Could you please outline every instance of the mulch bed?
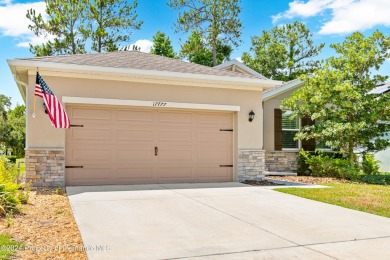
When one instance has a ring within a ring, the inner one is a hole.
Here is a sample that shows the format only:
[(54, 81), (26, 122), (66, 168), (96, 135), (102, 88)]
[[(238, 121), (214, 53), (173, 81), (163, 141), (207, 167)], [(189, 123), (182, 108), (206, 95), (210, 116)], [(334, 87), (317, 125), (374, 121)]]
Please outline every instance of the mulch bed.
[(261, 181), (251, 180), (247, 180), (242, 182), (244, 184), (255, 186), (279, 186), (283, 184), (278, 184), (265, 180)]
[(322, 177), (302, 176), (267, 176), (267, 178), (282, 181), (296, 182), (308, 184), (324, 184), (329, 183), (333, 184), (350, 183), (358, 183), (352, 181), (341, 179), (332, 178), (326, 177)]
[(86, 253), (83, 249), (83, 243), (79, 231), (72, 213), (68, 198), (65, 194), (56, 194), (56, 191), (51, 189), (42, 189), (30, 192), (30, 196), (29, 203), (21, 206), (21, 213), (13, 216), (10, 220), (0, 218), (0, 232), (4, 234), (9, 234), (15, 240), (23, 244), (21, 248), (16, 251), (16, 258), (29, 259), (87, 259)]

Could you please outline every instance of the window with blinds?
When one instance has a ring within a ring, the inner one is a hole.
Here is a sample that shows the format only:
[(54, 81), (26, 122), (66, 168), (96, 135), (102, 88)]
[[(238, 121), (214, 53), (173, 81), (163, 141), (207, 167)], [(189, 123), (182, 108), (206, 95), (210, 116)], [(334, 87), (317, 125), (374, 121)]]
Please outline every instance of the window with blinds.
[(282, 111), (282, 148), (285, 149), (299, 149), (299, 142), (298, 140), (294, 140), (295, 135), (296, 135), (300, 128), (299, 118), (295, 118), (293, 119), (289, 116), (291, 116), (291, 111)]

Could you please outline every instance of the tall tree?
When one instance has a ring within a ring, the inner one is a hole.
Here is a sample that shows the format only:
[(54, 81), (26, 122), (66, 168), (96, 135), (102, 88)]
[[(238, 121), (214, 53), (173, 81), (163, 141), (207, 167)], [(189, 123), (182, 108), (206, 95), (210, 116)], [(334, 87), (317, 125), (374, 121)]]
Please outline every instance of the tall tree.
[(7, 120), (7, 112), (10, 108), (11, 104), (11, 102), (10, 98), (2, 94), (0, 94), (0, 122), (1, 122), (5, 123)]
[(26, 114), (25, 116), (26, 107), (23, 105), (16, 105), (14, 109), (10, 109), (7, 114), (8, 118), (7, 125), (7, 130), (8, 134), (7, 139), (5, 144), (7, 148), (11, 148), (13, 155), (19, 157), (24, 157), (25, 139), (25, 130)]
[(92, 50), (98, 52), (107, 51), (109, 52), (118, 50), (118, 43), (129, 41), (132, 30), (140, 29), (143, 22), (139, 20), (136, 11), (139, 2), (135, 0), (130, 4), (128, 0), (95, 0), (90, 2), (89, 2), (87, 10), (88, 28), (87, 26), (86, 34), (91, 36), (92, 42)]
[[(213, 51), (208, 47), (203, 38), (201, 33), (198, 31), (193, 31), (189, 37), (186, 42), (182, 45), (180, 53), (180, 57), (186, 59), (191, 62), (211, 67), (214, 66), (213, 59)], [(217, 51), (216, 58), (216, 65), (221, 64), (224, 60), (228, 60), (232, 52), (232, 48), (228, 45), (224, 45), (218, 40), (216, 51)]]
[(37, 36), (42, 36), (46, 37), (51, 36), (55, 36), (54, 40), (49, 40), (48, 42), (41, 45), (34, 45), (30, 44), (30, 51), (37, 56), (42, 56), (62, 54), (76, 54), (85, 52), (85, 45), (86, 41), (84, 28), (83, 26), (85, 15), (86, 6), (88, 2), (87, 0), (45, 0), (46, 5), (46, 9), (45, 9), (47, 20), (43, 18), (42, 14), (36, 14), (35, 10), (31, 9), (27, 11), (27, 18), (33, 23), (29, 25), (29, 29)]
[(153, 36), (153, 45), (150, 52), (152, 54), (173, 58), (176, 56), (173, 49), (171, 42), (169, 38), (166, 34), (159, 31)]
[(386, 138), (386, 133), (390, 131), (390, 124), (386, 123), (390, 121), (390, 93), (375, 95), (370, 93), (378, 84), (386, 80), (388, 76), (373, 75), (380, 67), (386, 59), (390, 58), (390, 37), (384, 35), (376, 30), (371, 36), (367, 37), (357, 32), (346, 38), (343, 43), (330, 45), (338, 55), (327, 59), (323, 67), (316, 71), (313, 76), (304, 76), (305, 84), (283, 102), (283, 108), (292, 110), (295, 117), (305, 117), (310, 116), (312, 120), (316, 120), (316, 125), (303, 127), (297, 136), (300, 140), (313, 138), (325, 142), (327, 146), (346, 154), (352, 165), (356, 162), (355, 152), (359, 151), (364, 154), (385, 149), (390, 143)]
[(168, 4), (169, 6), (178, 11), (178, 17), (176, 25), (177, 30), (180, 31), (188, 32), (192, 30), (199, 30), (202, 34), (206, 36), (207, 43), (211, 46), (213, 66), (217, 66), (217, 48), (220, 41), (224, 44), (230, 43), (237, 47), (240, 41), (242, 25), (240, 20), (238, 17), (241, 11), (240, 5), (240, 0), (171, 0)]
[(289, 81), (297, 78), (301, 75), (313, 72), (319, 65), (319, 61), (315, 61), (313, 58), (318, 55), (325, 44), (315, 45), (312, 39), (312, 34), (303, 23), (296, 22), (278, 27), (278, 26), (269, 31), (263, 31), (261, 35), (252, 37), (252, 45), (250, 49), (251, 53), (244, 52), (242, 57), (243, 63), (265, 76), (276, 80)]

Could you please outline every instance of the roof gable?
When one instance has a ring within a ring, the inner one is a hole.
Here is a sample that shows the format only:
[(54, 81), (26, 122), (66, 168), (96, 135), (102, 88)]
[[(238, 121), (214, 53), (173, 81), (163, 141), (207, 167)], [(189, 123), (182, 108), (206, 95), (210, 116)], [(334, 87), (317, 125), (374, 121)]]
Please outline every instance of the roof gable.
[(214, 67), (221, 70), (238, 72), (247, 75), (251, 75), (258, 78), (265, 79), (269, 79), (267, 78), (261, 74), (253, 70), (241, 62), (235, 59), (227, 62), (226, 62)]

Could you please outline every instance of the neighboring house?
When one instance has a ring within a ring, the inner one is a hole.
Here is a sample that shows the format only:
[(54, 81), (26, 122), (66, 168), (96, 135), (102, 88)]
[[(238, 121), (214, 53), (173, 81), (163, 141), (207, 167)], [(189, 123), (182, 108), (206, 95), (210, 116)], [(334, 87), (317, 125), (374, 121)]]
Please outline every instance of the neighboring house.
[[(263, 178), (266, 170), (267, 153), (263, 149), (263, 112), (261, 96), (263, 91), (280, 86), (282, 82), (267, 79), (240, 63), (232, 62), (230, 67), (213, 68), (135, 51), (30, 58), (7, 60), (27, 108), (26, 137), (26, 178), (36, 186), (120, 184), (187, 182), (221, 182)], [(34, 92), (37, 68), (45, 81), (65, 107), (71, 122), (71, 129), (55, 129), (51, 125), (40, 98), (36, 98), (36, 118), (31, 117), (34, 107)]]

